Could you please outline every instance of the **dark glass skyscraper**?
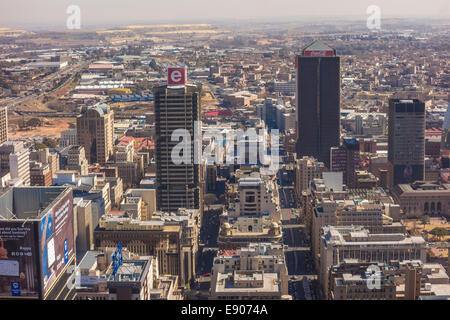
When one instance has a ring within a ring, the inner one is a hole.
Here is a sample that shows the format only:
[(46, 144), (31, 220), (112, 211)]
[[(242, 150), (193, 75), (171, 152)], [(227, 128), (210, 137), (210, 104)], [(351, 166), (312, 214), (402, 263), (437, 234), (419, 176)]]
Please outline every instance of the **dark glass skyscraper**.
[(388, 154), (389, 186), (392, 187), (398, 184), (412, 183), (412, 182), (424, 179), (425, 153), (425, 107), (424, 103), (416, 99), (400, 100), (402, 99), (389, 99), (388, 146)]
[(330, 148), (339, 146), (340, 138), (340, 57), (336, 56), (336, 51), (320, 41), (316, 41), (303, 49), (302, 54), (296, 58), (297, 84), (297, 91), (296, 95), (297, 103), (297, 139), (296, 150), (298, 158), (305, 156), (313, 156), (330, 168)]

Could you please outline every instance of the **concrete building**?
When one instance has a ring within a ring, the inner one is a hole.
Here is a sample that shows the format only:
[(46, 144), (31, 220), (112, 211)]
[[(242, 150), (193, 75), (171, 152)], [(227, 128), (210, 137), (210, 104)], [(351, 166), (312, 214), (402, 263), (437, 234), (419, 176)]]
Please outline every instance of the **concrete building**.
[(83, 257), (86, 252), (94, 249), (94, 243), (93, 232), (95, 227), (92, 215), (92, 202), (89, 200), (84, 200), (81, 198), (74, 198), (74, 233), (76, 248), (77, 258)]
[(240, 91), (238, 92), (224, 93), (223, 98), (224, 103), (228, 105), (233, 108), (237, 108), (249, 105), (255, 100), (259, 97), (258, 96), (247, 91)]
[(435, 182), (417, 181), (410, 184), (400, 184), (394, 187), (392, 194), (397, 203), (399, 204), (403, 212), (405, 218), (418, 218), (424, 215), (433, 216), (441, 216), (450, 217), (450, 184)]
[(78, 186), (74, 188), (74, 193), (76, 197), (80, 197), (86, 200), (91, 200), (92, 202), (94, 220), (96, 221), (105, 213), (109, 212), (112, 206), (111, 202), (110, 193), (110, 188), (109, 183), (97, 177), (98, 176), (89, 175), (87, 176), (80, 176), (78, 180), (79, 182)]
[(48, 164), (37, 163), (33, 163), (30, 170), (30, 185), (33, 186), (48, 186), (52, 185), (53, 180), (52, 177), (52, 173)]
[(387, 125), (386, 114), (380, 113), (372, 114), (374, 113), (367, 113), (363, 114), (359, 113), (358, 114), (350, 115), (348, 116), (354, 116), (354, 123), (355, 129), (354, 131), (356, 135), (361, 136), (373, 137), (374, 136), (384, 136), (387, 132)]
[(122, 180), (124, 184), (130, 186), (138, 184), (143, 175), (142, 169), (137, 162), (118, 162), (114, 164), (117, 167), (118, 175)]
[(366, 228), (358, 226), (341, 227), (327, 226), (322, 228), (322, 233), (320, 247), (320, 267), (319, 280), (324, 294), (329, 291), (328, 283), (330, 267), (345, 259), (357, 259), (365, 261), (388, 262), (394, 260), (402, 261), (405, 260), (417, 260), (426, 261), (426, 242), (422, 237), (414, 236), (407, 236), (407, 234), (398, 233), (386, 234), (374, 234), (369, 232)]
[(398, 232), (406, 232), (405, 226), (398, 223), (393, 223), (391, 218), (384, 215), (382, 204), (372, 201), (365, 200), (361, 201), (357, 200), (343, 200), (321, 199), (317, 204), (314, 209), (312, 221), (312, 248), (313, 256), (317, 264), (319, 263), (320, 245), (322, 228), (327, 225), (332, 226), (362, 226), (369, 230), (369, 232), (376, 234)]
[(182, 264), (184, 269), (183, 272), (185, 281), (189, 281), (195, 278), (196, 274), (196, 268), (198, 253), (198, 248), (201, 218), (201, 212), (197, 209), (193, 209), (179, 208), (177, 212), (175, 213), (156, 211), (152, 217), (152, 220), (157, 221), (163, 221), (165, 225), (179, 225), (182, 229), (181, 246)]
[(129, 141), (127, 144), (123, 144), (115, 146), (115, 162), (132, 162), (134, 157), (134, 145), (133, 141)]
[(113, 125), (114, 119), (113, 110), (112, 112), (107, 104), (96, 104), (96, 105), (82, 108), (82, 113), (77, 118), (77, 138), (78, 144), (84, 147), (88, 162), (92, 164), (97, 163), (104, 164), (109, 161), (114, 151)]
[(444, 298), (449, 296), (450, 292), (449, 278), (443, 266), (436, 263), (424, 263), (419, 260), (393, 260), (389, 262), (365, 261), (357, 259), (345, 259), (330, 269), (328, 299), (341, 300), (414, 300)]
[(397, 300), (396, 292), (397, 278), (396, 268), (391, 264), (373, 262), (361, 261), (357, 259), (344, 259), (330, 269), (328, 285), (329, 291), (325, 297), (330, 300)]
[(54, 152), (50, 152), (49, 148), (44, 148), (39, 150), (31, 151), (30, 154), (30, 161), (34, 161), (39, 162), (43, 164), (48, 164), (52, 175), (55, 175), (56, 173), (59, 169), (59, 157), (58, 153)]
[(9, 172), (11, 176), (11, 179), (21, 179), (24, 186), (30, 186), (30, 153), (28, 149), (29, 148), (25, 148), (24, 143), (20, 141), (8, 141), (0, 145), (0, 162), (1, 172), (5, 173)]
[(130, 188), (125, 192), (125, 197), (131, 196), (132, 197), (139, 197), (142, 201), (141, 220), (151, 220), (156, 210), (156, 193), (155, 189), (144, 189)]
[(409, 183), (420, 180), (424, 180), (425, 172), (425, 107), (424, 103), (417, 100), (409, 100), (389, 99), (389, 122), (388, 131), (389, 129), (388, 156), (389, 186), (392, 189), (395, 185)]
[(97, 184), (99, 185), (103, 185), (107, 183), (108, 183), (110, 189), (110, 193), (111, 207), (118, 207), (122, 199), (123, 193), (123, 183), (121, 178), (119, 177), (98, 177), (97, 180)]
[(421, 288), (422, 270), (421, 265), (412, 263), (408, 263), (406, 267), (405, 278), (405, 300), (417, 300), (420, 295)]
[(315, 158), (311, 157), (303, 157), (296, 160), (296, 170), (295, 168), (296, 175), (295, 184), (297, 197), (301, 198), (300, 197), (303, 191), (308, 190), (311, 181), (316, 178), (322, 178), (322, 173), (325, 169), (323, 162), (318, 162)]
[(283, 245), (279, 244), (263, 243), (249, 243), (248, 245), (236, 250), (227, 250), (219, 252), (217, 257), (214, 258), (211, 283), (211, 300), (290, 300), (293, 298), (288, 295), (288, 274), (285, 261)]
[(343, 172), (343, 183), (347, 185), (350, 188), (356, 188), (357, 182), (357, 178), (356, 171), (361, 169), (360, 152), (359, 148), (360, 148), (359, 142), (353, 138), (343, 138), (343, 145), (338, 147), (332, 147), (330, 150), (330, 161), (331, 165), (330, 170), (336, 172)]
[(441, 145), (441, 149), (444, 150), (450, 150), (450, 94), (448, 97), (448, 104), (442, 128)]
[[(200, 166), (194, 159), (194, 148), (202, 146), (196, 144), (194, 138), (195, 122), (201, 120), (201, 87), (190, 85), (176, 86), (164, 85), (154, 88), (156, 139), (155, 137), (156, 149), (157, 206), (157, 210), (173, 212), (182, 207), (187, 208), (198, 209), (202, 207), (203, 184)], [(172, 160), (171, 154), (173, 149), (179, 142), (171, 141), (171, 134), (178, 129), (185, 129), (189, 131), (191, 140), (190, 150), (191, 154), (187, 156), (189, 160), (188, 163), (175, 164)]]
[(230, 204), (228, 210), (228, 216), (233, 217), (246, 216), (251, 217), (274, 216), (278, 215), (279, 209), (279, 200), (277, 185), (269, 179), (264, 179), (267, 177), (263, 177), (257, 172), (252, 172), (249, 176), (240, 178), (238, 182), (238, 188), (235, 199)]
[(286, 95), (288, 95), (295, 94), (296, 90), (296, 82), (294, 81), (290, 81), (284, 82), (274, 81), (273, 86), (273, 90), (276, 92), (280, 92)]
[(158, 259), (153, 256), (142, 256), (134, 254), (125, 248), (122, 249), (123, 262), (114, 275), (113, 271), (112, 254), (115, 248), (106, 248), (105, 250), (97, 251), (88, 251), (81, 260), (78, 266), (78, 270), (76, 282), (76, 300), (180, 300), (184, 298), (182, 292), (178, 287), (178, 277), (169, 275), (159, 275)]
[(341, 190), (333, 189), (328, 182), (318, 179), (314, 179), (310, 186), (312, 186), (308, 201), (304, 201), (303, 206), (303, 210), (307, 227), (309, 231), (310, 229), (313, 257), (318, 268), (319, 262), (321, 234), (322, 227), (329, 225), (332, 226), (363, 226), (368, 229), (371, 233), (402, 233), (406, 232), (405, 226), (390, 216), (391, 210), (387, 209), (385, 203), (389, 203), (390, 200), (387, 195), (377, 189), (371, 190), (363, 189)]
[(68, 170), (72, 170), (78, 172), (79, 175), (87, 175), (88, 173), (88, 167), (89, 165), (85, 155), (85, 150), (83, 146), (77, 145), (72, 145), (68, 147), (67, 156), (67, 161), (65, 169)]
[(143, 202), (141, 197), (139, 196), (135, 196), (132, 194), (127, 192), (124, 197), (121, 203), (120, 204), (120, 209), (121, 211), (125, 211), (129, 216), (135, 219), (143, 220), (147, 220), (145, 214), (143, 218), (143, 213), (144, 209), (146, 213), (147, 209), (144, 205), (143, 209)]
[(98, 227), (94, 230), (94, 241), (96, 249), (108, 247), (115, 247), (120, 241), (131, 252), (137, 254), (146, 256), (150, 255), (158, 258), (159, 272), (162, 274), (167, 274), (179, 276), (180, 283), (184, 284), (188, 279), (185, 278), (183, 255), (181, 250), (182, 236), (182, 226), (178, 225), (168, 225), (163, 221), (151, 220), (143, 221), (132, 218), (126, 215), (117, 215), (105, 214), (100, 218)]
[(67, 147), (73, 145), (78, 145), (77, 138), (77, 130), (75, 129), (69, 129), (61, 132), (61, 134), (59, 142), (60, 147)]
[(221, 226), (218, 238), (218, 245), (220, 250), (231, 249), (236, 249), (245, 246), (249, 243), (254, 242), (260, 242), (279, 243), (282, 239), (282, 233), (280, 224), (271, 220), (273, 219), (259, 217), (261, 218), (239, 217), (233, 222), (224, 222)]
[(357, 170), (356, 173), (356, 184), (355, 188), (358, 189), (374, 189), (378, 187), (380, 182), (380, 179), (370, 172), (363, 170)]
[(395, 282), (393, 277), (385, 277), (382, 273), (379, 282), (380, 289), (372, 289), (368, 287), (368, 281), (370, 281), (370, 274), (353, 274), (345, 273), (339, 278), (335, 279), (333, 291), (333, 300), (395, 300), (396, 296), (395, 295), (396, 289)]
[(133, 256), (126, 250), (122, 250), (123, 261), (114, 273), (114, 266), (111, 261), (111, 257), (106, 257), (112, 250), (105, 250), (105, 254), (100, 251), (88, 251), (81, 261), (79, 267), (79, 275), (76, 284), (77, 300), (150, 300), (150, 294), (155, 282), (157, 275), (154, 274), (157, 269), (157, 260), (153, 257), (145, 257)]
[(251, 242), (267, 242), (276, 243), (280, 241), (282, 236), (280, 223), (281, 217), (281, 212), (279, 206), (279, 198), (277, 186), (274, 176), (261, 176), (259, 172), (255, 172), (243, 170), (236, 170), (235, 177), (238, 183), (229, 184), (226, 192), (228, 199), (226, 200), (228, 205), (227, 210), (220, 216), (221, 226), (218, 239), (219, 249), (235, 249), (246, 245)]

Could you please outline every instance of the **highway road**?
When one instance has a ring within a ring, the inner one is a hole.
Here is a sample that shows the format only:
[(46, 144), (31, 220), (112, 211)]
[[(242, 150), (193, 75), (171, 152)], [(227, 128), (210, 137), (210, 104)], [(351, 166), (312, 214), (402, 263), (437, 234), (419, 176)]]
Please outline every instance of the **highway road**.
[[(41, 90), (41, 93), (24, 96), (16, 97), (9, 99), (0, 102), (1, 105), (7, 106), (9, 111), (14, 111), (15, 107), (27, 102), (42, 98), (43, 96), (48, 95), (52, 93), (65, 85), (70, 81), (72, 81), (73, 77), (80, 71), (87, 67), (91, 61), (84, 62), (80, 62), (78, 63), (56, 72), (37, 83), (32, 91), (37, 90)], [(49, 91), (46, 91), (51, 81), (61, 79), (67, 75), (71, 75), (65, 82)]]

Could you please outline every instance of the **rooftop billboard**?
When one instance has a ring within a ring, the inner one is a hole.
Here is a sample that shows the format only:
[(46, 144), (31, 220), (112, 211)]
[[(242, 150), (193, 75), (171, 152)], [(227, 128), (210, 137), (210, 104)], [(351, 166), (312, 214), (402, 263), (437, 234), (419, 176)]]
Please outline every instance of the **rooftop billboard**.
[(52, 286), (59, 277), (66, 266), (72, 259), (74, 255), (73, 215), (72, 192), (69, 192), (54, 205), (45, 216), (43, 216), (40, 222), (40, 232), (39, 241), (41, 253), (42, 283), (44, 297), (48, 293)]
[(38, 273), (39, 257), (39, 251), (36, 245), (36, 238), (37, 222), (10, 221), (0, 220), (0, 297), (22, 297), (39, 298), (40, 286)]

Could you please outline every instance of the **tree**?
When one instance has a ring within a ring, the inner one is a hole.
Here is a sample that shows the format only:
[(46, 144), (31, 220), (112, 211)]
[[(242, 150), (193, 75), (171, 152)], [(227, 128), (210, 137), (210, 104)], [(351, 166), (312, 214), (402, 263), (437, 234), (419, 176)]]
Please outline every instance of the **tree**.
[(448, 235), (448, 232), (446, 228), (440, 227), (436, 227), (430, 231), (430, 235), (431, 234), (435, 237), (436, 237), (440, 240)]
[(44, 143), (47, 147), (51, 148), (53, 148), (57, 147), (58, 143), (55, 139), (49, 138), (44, 138), (43, 141), (43, 145)]
[(37, 118), (33, 118), (29, 119), (26, 123), (26, 126), (31, 127), (36, 127), (41, 126), (41, 120)]
[(35, 142), (35, 149), (36, 149), (38, 150), (47, 148), (47, 145), (44, 144), (39, 142)]
[(421, 219), (421, 221), (423, 225), (428, 224), (429, 224), (430, 220), (430, 217), (426, 215), (424, 215)]

